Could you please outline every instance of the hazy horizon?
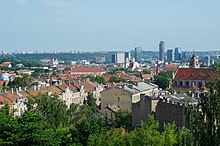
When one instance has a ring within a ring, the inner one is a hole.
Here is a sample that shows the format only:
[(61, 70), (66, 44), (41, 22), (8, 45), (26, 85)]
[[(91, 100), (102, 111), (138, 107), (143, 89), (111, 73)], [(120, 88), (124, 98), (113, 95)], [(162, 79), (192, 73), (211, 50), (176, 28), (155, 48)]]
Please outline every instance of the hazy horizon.
[(52, 51), (56, 50), (61, 51), (124, 51), (128, 51), (137, 47), (142, 47), (144, 51), (158, 51), (158, 45), (161, 39), (165, 41), (167, 49), (179, 47), (186, 51), (220, 51), (218, 38), (220, 34), (218, 27), (220, 24), (219, 7), (220, 1), (214, 0), (213, 1), (197, 0), (192, 1), (188, 0), (183, 1), (179, 0), (168, 0), (164, 1), (160, 0), (151, 1), (147, 0), (140, 0), (136, 1), (128, 0), (122, 0), (118, 1), (114, 0), (109, 1), (95, 0), (91, 1), (87, 0), (82, 1), (72, 0), (2, 0), (0, 7), (0, 49), (7, 52), (22, 51)]

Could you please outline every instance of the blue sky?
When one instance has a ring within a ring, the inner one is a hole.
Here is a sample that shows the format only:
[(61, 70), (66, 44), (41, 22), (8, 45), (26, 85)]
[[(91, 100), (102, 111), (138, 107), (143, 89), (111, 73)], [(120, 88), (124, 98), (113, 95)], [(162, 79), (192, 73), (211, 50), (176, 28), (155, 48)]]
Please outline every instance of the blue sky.
[(216, 50), (220, 51), (220, 43), (219, 39), (220, 33), (220, 17), (219, 0), (129, 0), (0, 0), (0, 49), (4, 51), (32, 51), (39, 50), (43, 51), (62, 50), (71, 51), (94, 51), (117, 50), (130, 50), (137, 46), (141, 47), (145, 50), (153, 50), (158, 51), (158, 44), (160, 40), (165, 40), (167, 49), (176, 47), (180, 47), (184, 50)]

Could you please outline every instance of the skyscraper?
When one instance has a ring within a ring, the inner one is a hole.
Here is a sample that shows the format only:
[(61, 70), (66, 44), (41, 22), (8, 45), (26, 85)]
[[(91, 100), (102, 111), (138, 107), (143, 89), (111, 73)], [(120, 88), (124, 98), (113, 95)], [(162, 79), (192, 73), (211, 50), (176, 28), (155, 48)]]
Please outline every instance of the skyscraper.
[(131, 52), (125, 52), (125, 61), (126, 59), (130, 60), (131, 58)]
[(135, 61), (140, 62), (142, 58), (142, 48), (140, 47), (135, 47)]
[(181, 48), (176, 47), (175, 50), (174, 54), (175, 52), (174, 56), (174, 60), (177, 61), (181, 61), (182, 59)]
[(167, 62), (170, 63), (174, 60), (174, 56), (173, 49), (169, 49), (171, 50), (167, 50)]
[(159, 61), (165, 62), (164, 61), (165, 53), (165, 42), (164, 41), (160, 41), (159, 46)]
[(112, 55), (112, 63), (114, 63), (121, 64), (125, 62), (125, 53), (123, 52), (118, 52)]

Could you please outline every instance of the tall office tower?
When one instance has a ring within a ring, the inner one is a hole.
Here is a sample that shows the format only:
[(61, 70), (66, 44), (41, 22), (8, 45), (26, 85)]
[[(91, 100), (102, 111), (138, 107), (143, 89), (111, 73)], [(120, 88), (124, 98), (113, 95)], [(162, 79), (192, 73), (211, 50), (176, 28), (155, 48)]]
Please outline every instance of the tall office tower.
[(188, 55), (186, 51), (185, 51), (183, 52), (182, 53), (182, 59), (185, 60), (188, 58)]
[(174, 56), (173, 49), (169, 49), (171, 50), (167, 50), (167, 62), (170, 63), (174, 60)]
[(181, 48), (177, 48), (179, 47), (175, 48), (174, 56), (174, 60), (177, 61), (181, 61), (182, 59)]
[(208, 66), (210, 66), (211, 61), (211, 57), (208, 55), (204, 57), (205, 64)]
[(131, 52), (125, 52), (125, 61), (126, 59), (131, 60)]
[(121, 64), (125, 62), (125, 53), (121, 52), (118, 52), (112, 55), (112, 63), (114, 63)]
[(112, 63), (116, 63), (116, 54), (112, 54)]
[(135, 47), (135, 60), (136, 62), (140, 62), (142, 58), (142, 48), (140, 47)]
[(164, 41), (160, 41), (159, 46), (159, 61), (165, 62), (164, 61), (165, 53), (165, 42)]

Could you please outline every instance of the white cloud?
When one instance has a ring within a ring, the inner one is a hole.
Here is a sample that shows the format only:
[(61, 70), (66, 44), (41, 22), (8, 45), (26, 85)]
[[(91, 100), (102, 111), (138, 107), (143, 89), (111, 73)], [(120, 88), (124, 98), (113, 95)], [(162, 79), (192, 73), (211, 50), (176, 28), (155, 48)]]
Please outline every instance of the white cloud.
[(15, 2), (21, 5), (26, 4), (26, 0), (15, 0)]

